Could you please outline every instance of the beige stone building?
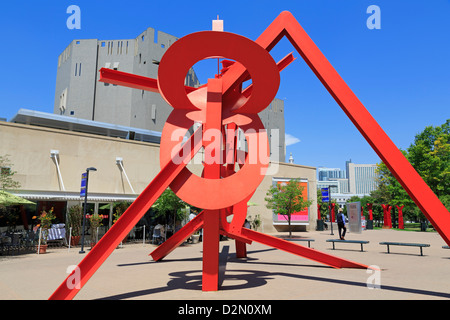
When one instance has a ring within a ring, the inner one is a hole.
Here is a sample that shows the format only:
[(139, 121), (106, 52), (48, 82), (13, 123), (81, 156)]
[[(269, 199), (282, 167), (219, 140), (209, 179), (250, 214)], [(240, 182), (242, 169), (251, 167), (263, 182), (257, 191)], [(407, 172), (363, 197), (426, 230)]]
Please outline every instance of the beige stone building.
[[(63, 116), (22, 113), (10, 122), (0, 122), (0, 155), (8, 155), (13, 165), (12, 170), (17, 172), (13, 177), (21, 183), (21, 188), (13, 193), (27, 199), (38, 202), (37, 211), (54, 207), (60, 222), (64, 223), (67, 207), (80, 203), (81, 174), (89, 167), (95, 167), (97, 172), (90, 172), (88, 190), (88, 201), (92, 210), (98, 212), (106, 204), (117, 201), (133, 201), (160, 171), (159, 158), (159, 143), (147, 142), (152, 139), (158, 142), (157, 132), (154, 137), (149, 132), (147, 139), (135, 140), (146, 134), (133, 131), (134, 140), (130, 140), (129, 128), (110, 127), (91, 121), (78, 122), (73, 119), (68, 124)], [(265, 177), (251, 200), (255, 205), (249, 207), (248, 216), (254, 217), (259, 214), (263, 224), (259, 231), (269, 233), (278, 230), (286, 230), (284, 222), (276, 220), (272, 211), (266, 208), (264, 198), (267, 191), (272, 184), (281, 179), (301, 178), (307, 185), (308, 198), (314, 200), (307, 213), (306, 220), (292, 222), (297, 230), (315, 230), (317, 215), (316, 188), (316, 168), (286, 163), (271, 163), (272, 173)], [(26, 212), (28, 221), (37, 212)], [(109, 224), (111, 221), (111, 212), (109, 212)]]

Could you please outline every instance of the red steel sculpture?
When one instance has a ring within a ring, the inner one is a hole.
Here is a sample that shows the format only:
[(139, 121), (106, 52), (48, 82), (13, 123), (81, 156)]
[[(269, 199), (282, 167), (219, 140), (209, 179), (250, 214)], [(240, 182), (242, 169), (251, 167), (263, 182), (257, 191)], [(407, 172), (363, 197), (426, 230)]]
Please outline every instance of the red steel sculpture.
[[(226, 32), (205, 31), (191, 34), (180, 39), (169, 47), (159, 65), (158, 80), (102, 68), (100, 81), (148, 91), (159, 92), (174, 109), (168, 118), (162, 133), (160, 152), (161, 171), (131, 205), (128, 209), (78, 265), (81, 280), (74, 286), (70, 274), (49, 299), (72, 299), (148, 210), (165, 189), (169, 187), (184, 201), (204, 210), (150, 254), (155, 261), (160, 261), (197, 230), (203, 228), (203, 259), (202, 288), (205, 292), (218, 290), (219, 248), (219, 234), (235, 239), (237, 257), (246, 257), (246, 246), (254, 241), (337, 268), (369, 268), (365, 265), (350, 261), (245, 228), (243, 224), (247, 213), (247, 203), (263, 179), (269, 164), (268, 137), (257, 114), (271, 103), (279, 87), (281, 71), (294, 60), (291, 53), (277, 64), (268, 53), (285, 35), (362, 134), (446, 241), (450, 245), (450, 214), (401, 153), (361, 103), (292, 15), (288, 12), (282, 12), (255, 42), (241, 36)], [(187, 87), (184, 83), (187, 72), (199, 60), (217, 57), (231, 59), (235, 61), (224, 60), (221, 73), (200, 88)], [(202, 177), (193, 174), (186, 165), (203, 146), (205, 156)], [(236, 142), (236, 132), (239, 128), (243, 131), (249, 147), (247, 152), (239, 151)], [(196, 123), (202, 124), (183, 144), (183, 136)], [(252, 84), (244, 89), (242, 83), (252, 78)], [(233, 215), (231, 223), (226, 220), (228, 215)]]
[(398, 211), (398, 228), (400, 229), (404, 229), (404, 225), (403, 212), (404, 205), (398, 206), (397, 204), (396, 207)]

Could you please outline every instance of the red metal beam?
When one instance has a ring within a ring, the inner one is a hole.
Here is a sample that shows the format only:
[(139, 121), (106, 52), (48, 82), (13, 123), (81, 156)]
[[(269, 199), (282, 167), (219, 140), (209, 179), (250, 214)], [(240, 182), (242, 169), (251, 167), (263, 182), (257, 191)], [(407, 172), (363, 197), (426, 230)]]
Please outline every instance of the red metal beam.
[(240, 235), (256, 242), (270, 246), (278, 249), (284, 251), (330, 266), (336, 268), (352, 268), (365, 269), (370, 268), (366, 265), (357, 263), (352, 261), (337, 257), (306, 247), (281, 239), (265, 234), (260, 233), (243, 227)]
[[(80, 272), (80, 282), (78, 286), (67, 286), (70, 280), (72, 275), (69, 275), (66, 280), (62, 283), (49, 299), (52, 300), (59, 300), (72, 299), (86, 283), (106, 259), (113, 252), (123, 239), (131, 230), (159, 197), (168, 187), (173, 180), (186, 165), (187, 161), (184, 161), (180, 164), (176, 164), (172, 161), (169, 161), (147, 187), (121, 216), (118, 220), (78, 265), (78, 269)], [(191, 148), (190, 153), (180, 155), (180, 157), (192, 159), (193, 157), (202, 147), (200, 142), (193, 139), (194, 133), (186, 143), (191, 143)], [(198, 130), (202, 130), (201, 126)]]
[[(433, 192), (364, 106), (337, 72), (290, 12), (285, 11), (280, 14), (255, 42), (268, 50), (272, 49), (285, 35), (315, 74), (373, 149), (417, 205), (430, 221), (449, 246), (450, 244), (450, 213)], [(234, 72), (232, 65), (226, 75), (238, 79), (242, 71), (237, 68)], [(238, 113), (247, 112), (242, 108), (233, 110)]]
[[(100, 72), (100, 82), (118, 85), (136, 89), (160, 93), (158, 86), (158, 81), (155, 79), (146, 77), (124, 72), (106, 68), (101, 68), (99, 72)], [(189, 93), (197, 90), (198, 88), (191, 87), (185, 85), (186, 93)]]
[[(283, 70), (294, 61), (295, 61), (296, 58), (294, 57), (292, 53), (290, 53), (282, 59), (277, 63), (277, 66), (280, 73)], [(242, 95), (246, 97), (249, 97), (252, 92), (253, 86), (253, 84), (250, 84), (249, 86), (245, 88), (242, 92)], [(249, 74), (249, 76), (244, 80), (246, 81), (251, 79)]]
[(204, 211), (202, 211), (193, 219), (189, 222), (173, 235), (160, 245), (150, 254), (154, 261), (159, 261), (163, 259), (188, 238), (194, 233), (203, 227), (204, 222), (203, 221), (204, 215)]

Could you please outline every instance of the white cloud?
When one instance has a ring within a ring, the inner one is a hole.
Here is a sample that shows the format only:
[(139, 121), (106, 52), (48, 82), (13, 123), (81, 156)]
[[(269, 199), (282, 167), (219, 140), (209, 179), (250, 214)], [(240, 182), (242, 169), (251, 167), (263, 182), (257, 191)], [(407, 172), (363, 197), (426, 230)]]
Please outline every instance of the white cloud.
[(293, 145), (301, 141), (301, 140), (289, 134), (285, 133), (285, 145), (288, 146)]

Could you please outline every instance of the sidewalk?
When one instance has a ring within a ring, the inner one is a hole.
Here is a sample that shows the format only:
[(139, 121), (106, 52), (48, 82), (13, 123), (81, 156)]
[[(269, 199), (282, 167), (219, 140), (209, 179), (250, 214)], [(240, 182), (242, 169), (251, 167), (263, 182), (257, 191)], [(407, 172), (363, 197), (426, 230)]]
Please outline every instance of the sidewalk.
[[(402, 300), (419, 299), (450, 299), (450, 250), (441, 248), (445, 243), (437, 233), (411, 232), (388, 230), (368, 230), (358, 234), (347, 233), (346, 240), (369, 240), (361, 253), (359, 244), (337, 243), (336, 250), (332, 250), (332, 245), (325, 240), (339, 237), (335, 229), (332, 237), (329, 231), (293, 233), (295, 237), (312, 238), (311, 247), (329, 254), (364, 264), (380, 266), (382, 271), (376, 274), (364, 269), (335, 269), (310, 260), (256, 243), (248, 246), (248, 258), (236, 260), (234, 240), (220, 241), (221, 259), (220, 273), (221, 277), (220, 290), (216, 292), (201, 292), (202, 243), (180, 246), (161, 262), (154, 262), (149, 255), (156, 246), (149, 244), (126, 244), (122, 249), (116, 249), (77, 295), (75, 300), (100, 299), (168, 300), (302, 300), (352, 299), (365, 300), (390, 299)], [(79, 254), (79, 248), (72, 248), (69, 253), (67, 249), (51, 248), (43, 255), (32, 254), (9, 257), (0, 257), (0, 300), (36, 300), (47, 299), (68, 275), (66, 271), (69, 266), (78, 264), (85, 255)], [(419, 247), (391, 247), (391, 253), (387, 254), (386, 246), (378, 244), (383, 241), (426, 243), (432, 245), (424, 250), (424, 256), (420, 256)], [(372, 284), (380, 284), (380, 288), (370, 289), (366, 286), (368, 282)], [(297, 243), (307, 246), (306, 241)]]

